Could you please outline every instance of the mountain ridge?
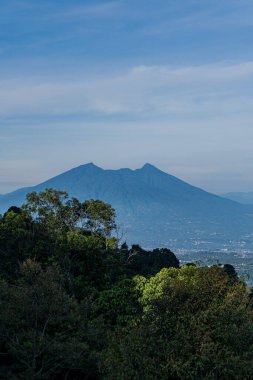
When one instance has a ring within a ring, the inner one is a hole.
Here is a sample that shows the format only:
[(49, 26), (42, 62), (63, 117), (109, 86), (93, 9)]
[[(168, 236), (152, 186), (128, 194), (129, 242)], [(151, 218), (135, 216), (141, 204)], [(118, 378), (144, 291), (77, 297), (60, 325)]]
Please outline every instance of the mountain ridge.
[(253, 191), (249, 191), (251, 192), (231, 192), (223, 194), (221, 196), (227, 199), (229, 199), (242, 204), (249, 205), (253, 205)]
[(126, 238), (131, 243), (140, 242), (147, 247), (159, 246), (181, 247), (194, 246), (198, 244), (204, 247), (211, 246), (216, 237), (216, 242), (222, 241), (222, 244), (235, 238), (240, 240), (253, 229), (253, 207), (245, 206), (233, 201), (205, 191), (157, 168), (153, 165), (148, 163), (137, 169), (122, 168), (118, 169), (103, 169), (93, 163), (87, 163), (71, 169), (35, 186), (22, 188), (0, 197), (0, 213), (4, 212), (12, 205), (20, 206), (24, 202), (27, 193), (33, 191), (39, 192), (46, 188), (53, 188), (68, 192), (70, 196), (76, 197), (82, 201), (86, 199), (100, 199), (111, 204), (116, 209), (118, 224), (124, 229)]

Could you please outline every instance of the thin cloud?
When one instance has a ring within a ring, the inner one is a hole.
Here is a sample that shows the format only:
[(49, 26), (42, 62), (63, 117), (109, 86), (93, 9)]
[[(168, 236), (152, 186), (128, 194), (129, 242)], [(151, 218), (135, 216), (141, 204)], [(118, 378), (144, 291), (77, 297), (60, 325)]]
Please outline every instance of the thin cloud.
[(122, 115), (145, 117), (165, 117), (172, 114), (179, 117), (189, 114), (199, 116), (216, 112), (222, 114), (227, 113), (244, 112), (252, 114), (253, 94), (252, 88), (253, 80), (253, 62), (246, 62), (237, 64), (225, 63), (207, 65), (183, 67), (161, 66), (139, 66), (117, 75), (96, 76), (92, 78), (79, 74), (80, 79), (64, 78), (60, 81), (23, 78), (18, 80), (1, 80), (0, 85), (0, 115), (6, 118), (19, 115), (24, 117), (34, 115), (60, 116), (67, 115), (84, 115), (88, 113), (98, 113), (106, 115)]
[(83, 5), (74, 7), (70, 7), (70, 8), (56, 14), (56, 17), (64, 19), (69, 18), (69, 19), (87, 17), (105, 17), (109, 16), (114, 15), (116, 11), (120, 9), (120, 1), (109, 1), (111, 2), (96, 3), (98, 4)]
[(202, 2), (189, 0), (182, 3), (178, 2), (177, 6), (172, 6), (168, 4), (160, 10), (160, 16), (157, 21), (148, 25), (144, 25), (139, 31), (144, 35), (149, 36), (168, 35), (174, 35), (174, 33), (186, 33), (200, 31), (221, 30), (222, 31), (231, 29), (233, 30), (251, 27), (253, 26), (253, 21), (252, 17), (253, 7), (252, 1), (245, 0), (239, 1), (216, 0), (211, 2)]

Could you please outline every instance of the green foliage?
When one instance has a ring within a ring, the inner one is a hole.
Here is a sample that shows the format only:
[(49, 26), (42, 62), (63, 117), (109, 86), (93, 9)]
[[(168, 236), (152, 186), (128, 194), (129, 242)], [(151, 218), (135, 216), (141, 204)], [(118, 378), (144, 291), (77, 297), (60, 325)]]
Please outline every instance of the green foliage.
[[(145, 276), (153, 275), (160, 271), (161, 269), (166, 268), (172, 267), (179, 268), (179, 261), (176, 257), (173, 252), (166, 248), (160, 249), (155, 249), (152, 251), (146, 251), (138, 245), (133, 245), (127, 255), (127, 265), (130, 273), (134, 275), (135, 274), (141, 274)], [(125, 247), (122, 248), (126, 251)]]
[(27, 258), (29, 254), (31, 246), (34, 245), (33, 223), (31, 218), (24, 212), (23, 212), (18, 208), (14, 210), (12, 209), (2, 217), (0, 215), (0, 253), (1, 257), (0, 264), (0, 274), (6, 277), (14, 276), (18, 268), (19, 262), (21, 262)]
[(92, 233), (96, 233), (101, 235), (109, 237), (112, 231), (116, 228), (115, 221), (116, 214), (114, 210), (110, 205), (98, 200), (88, 200), (82, 203), (75, 198), (69, 199), (68, 194), (65, 192), (52, 189), (47, 189), (39, 193), (33, 192), (28, 194), (26, 203), (23, 207), (32, 217), (43, 225), (47, 227), (47, 229), (53, 233), (67, 231), (80, 227)]
[(99, 200), (95, 200), (91, 199), (84, 202), (83, 205), (83, 210), (85, 215), (87, 219), (87, 227), (92, 233), (96, 232), (101, 234), (105, 236), (110, 236), (112, 231), (116, 228), (115, 219), (116, 216), (115, 211), (110, 205), (103, 202)]
[(81, 368), (86, 372), (90, 371), (89, 354), (89, 336), (88, 326), (80, 307), (74, 298), (69, 296), (64, 289), (60, 273), (55, 268), (49, 267), (44, 271), (37, 262), (29, 260), (21, 264), (19, 280), (12, 284), (2, 283), (1, 292), (1, 304), (0, 319), (2, 348), (11, 364), (10, 368), (2, 368), (1, 378), (6, 379), (16, 378), (21, 379), (48, 379), (68, 368), (70, 369)]
[(251, 379), (253, 371), (253, 316), (249, 306), (249, 301), (245, 285), (239, 282), (231, 286), (229, 276), (220, 268), (199, 268), (188, 266), (179, 269), (164, 269), (145, 283), (141, 300), (143, 307), (143, 315), (138, 325), (125, 329), (119, 329), (113, 335), (103, 362), (106, 379), (158, 379)]
[(118, 282), (109, 289), (101, 292), (97, 300), (96, 307), (96, 315), (103, 315), (105, 322), (111, 326), (121, 326), (134, 325), (140, 316), (142, 309), (139, 299), (141, 295), (141, 293), (138, 288), (134, 279), (130, 279), (126, 278), (128, 279), (123, 279)]
[(142, 379), (146, 380), (163, 379), (243, 379), (252, 379), (253, 367), (253, 321), (252, 294), (238, 278), (234, 268), (229, 264), (204, 268), (188, 265), (180, 268), (178, 259), (169, 249), (146, 251), (136, 244), (129, 249), (126, 243), (119, 248), (117, 240), (114, 235), (116, 214), (111, 206), (98, 200), (88, 200), (81, 202), (61, 191), (48, 189), (38, 194), (31, 192), (22, 208), (12, 207), (0, 219), (0, 378), (14, 380), (51, 380)]

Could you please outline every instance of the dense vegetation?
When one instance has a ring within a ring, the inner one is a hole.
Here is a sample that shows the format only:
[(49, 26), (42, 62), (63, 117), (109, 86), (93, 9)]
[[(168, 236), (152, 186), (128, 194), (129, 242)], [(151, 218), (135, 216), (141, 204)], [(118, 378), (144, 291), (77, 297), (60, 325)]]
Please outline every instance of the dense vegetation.
[(127, 380), (142, 379), (146, 380), (159, 379), (253, 379), (253, 316), (251, 296), (245, 284), (239, 280), (232, 266), (197, 267), (190, 264), (181, 268), (175, 255), (169, 249), (157, 249), (147, 252), (137, 245), (129, 249), (125, 243), (119, 249), (117, 239), (112, 235), (115, 228), (115, 213), (111, 206), (100, 201), (89, 200), (81, 203), (76, 199), (69, 199), (66, 193), (50, 189), (39, 194), (33, 193), (28, 195), (26, 204), (21, 208), (12, 207), (0, 219), (0, 379), (52, 379), (59, 380), (98, 379)]

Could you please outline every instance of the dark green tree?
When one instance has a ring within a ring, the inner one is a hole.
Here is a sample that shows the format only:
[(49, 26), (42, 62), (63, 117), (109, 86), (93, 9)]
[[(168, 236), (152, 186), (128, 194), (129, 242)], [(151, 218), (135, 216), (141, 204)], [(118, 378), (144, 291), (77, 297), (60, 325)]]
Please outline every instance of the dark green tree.
[(131, 249), (129, 250), (127, 258), (127, 267), (129, 271), (132, 275), (140, 274), (146, 276), (154, 275), (164, 268), (168, 268), (172, 267), (179, 268), (179, 261), (176, 257), (173, 252), (166, 248), (160, 249), (156, 249), (152, 251), (147, 251), (142, 248), (138, 245), (133, 245)]
[[(75, 299), (69, 296), (64, 289), (62, 276), (57, 269), (49, 267), (44, 271), (37, 262), (29, 260), (22, 264), (19, 280), (12, 284), (8, 284), (2, 280), (0, 291), (1, 308), (0, 313), (1, 355), (0, 375), (1, 379), (22, 379), (27, 380), (38, 379), (42, 380), (53, 379), (60, 373), (64, 379), (69, 379), (72, 372), (82, 374), (83, 378), (91, 372), (95, 371), (94, 360), (91, 356), (94, 347), (98, 346), (99, 338), (96, 334), (100, 334), (98, 326), (95, 322), (89, 322), (88, 318), (90, 305), (88, 298), (78, 305)], [(10, 363), (6, 367), (5, 363)]]

